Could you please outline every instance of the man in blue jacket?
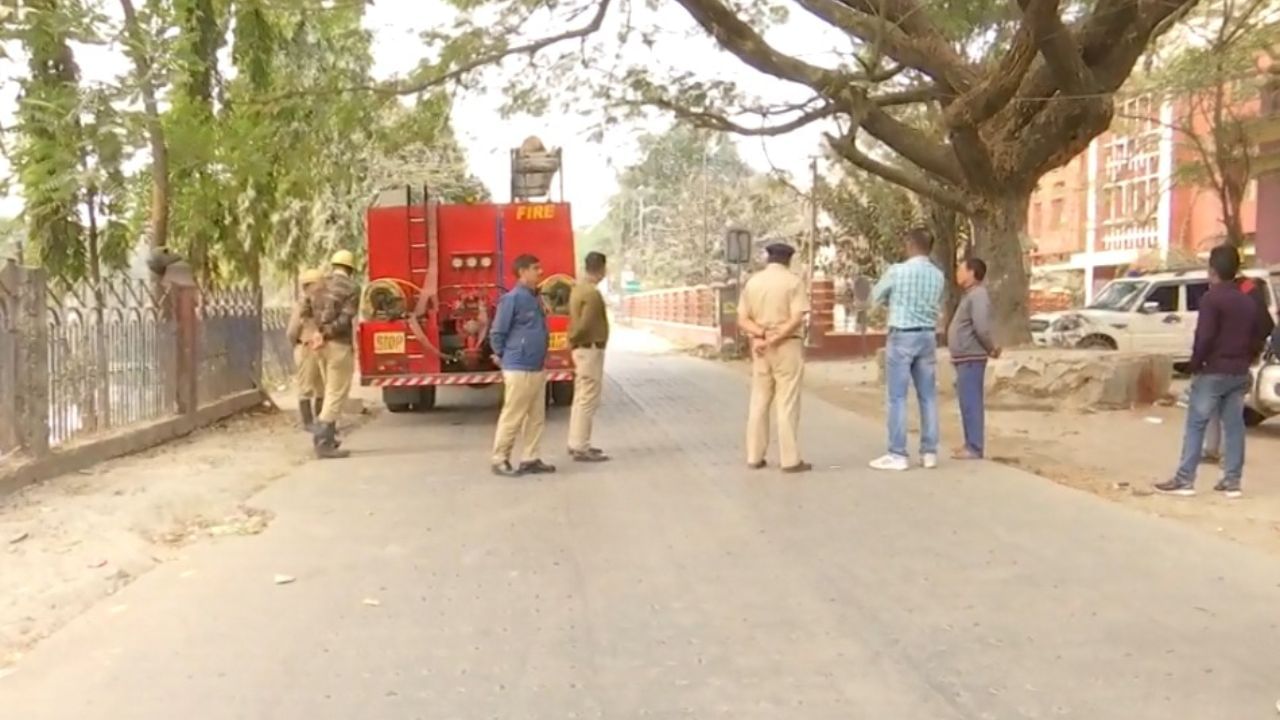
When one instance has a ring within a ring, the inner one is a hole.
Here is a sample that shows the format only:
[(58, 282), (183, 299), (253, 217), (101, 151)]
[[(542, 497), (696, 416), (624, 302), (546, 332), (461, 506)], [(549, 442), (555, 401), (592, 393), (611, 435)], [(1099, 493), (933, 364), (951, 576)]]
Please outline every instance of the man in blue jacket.
[[(520, 255), (513, 263), (518, 285), (500, 299), (489, 337), (495, 361), (503, 372), (504, 392), (503, 405), (497, 426), (492, 457), (492, 469), (495, 474), (509, 476), (555, 472), (555, 467), (540, 460), (540, 444), (545, 422), (546, 398), (545, 360), (547, 356), (549, 336), (545, 315), (538, 291), (542, 270), (539, 260), (531, 255)], [(525, 442), (521, 462), (517, 469), (512, 466), (510, 459), (517, 437), (522, 434)]]

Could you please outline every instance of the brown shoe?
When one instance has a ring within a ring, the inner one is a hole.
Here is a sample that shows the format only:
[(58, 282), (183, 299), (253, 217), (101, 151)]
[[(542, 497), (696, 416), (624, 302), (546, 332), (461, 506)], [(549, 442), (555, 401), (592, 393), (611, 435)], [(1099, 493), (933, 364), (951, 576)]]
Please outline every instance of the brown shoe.
[(982, 456), (975, 453), (972, 450), (965, 448), (952, 451), (951, 458), (957, 460), (978, 460), (982, 459)]
[(812, 470), (813, 466), (809, 463), (802, 461), (795, 465), (787, 467), (781, 468), (782, 473), (792, 474), (805, 473)]
[(749, 462), (747, 465), (748, 469), (755, 470), (763, 469), (767, 466), (767, 462), (765, 460), (761, 460), (756, 462)]

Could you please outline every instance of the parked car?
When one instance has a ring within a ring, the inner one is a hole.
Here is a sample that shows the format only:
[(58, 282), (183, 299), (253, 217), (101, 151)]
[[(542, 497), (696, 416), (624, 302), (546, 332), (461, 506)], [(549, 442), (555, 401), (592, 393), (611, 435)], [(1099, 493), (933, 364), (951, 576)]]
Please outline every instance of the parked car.
[[(1117, 279), (1107, 284), (1092, 302), (1084, 308), (1035, 315), (1030, 319), (1033, 342), (1040, 347), (1064, 347), (1156, 352), (1169, 355), (1175, 363), (1186, 363), (1190, 358), (1200, 300), (1209, 289), (1208, 271), (1197, 269), (1154, 273)], [(1275, 313), (1280, 282), (1280, 266), (1267, 269), (1249, 269), (1242, 273), (1263, 283), (1267, 291), (1269, 311)]]
[(1271, 345), (1261, 362), (1252, 369), (1253, 382), (1251, 391), (1246, 401), (1245, 421), (1248, 426), (1257, 425), (1269, 418), (1280, 415), (1280, 328), (1273, 335)]

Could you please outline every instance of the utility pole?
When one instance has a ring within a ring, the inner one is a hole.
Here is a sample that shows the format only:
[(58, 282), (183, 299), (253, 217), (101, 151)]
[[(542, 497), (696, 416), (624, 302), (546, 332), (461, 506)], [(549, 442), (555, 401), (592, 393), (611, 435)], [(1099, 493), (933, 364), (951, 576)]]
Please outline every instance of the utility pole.
[(814, 155), (811, 159), (811, 186), (809, 197), (811, 209), (810, 224), (810, 239), (807, 257), (807, 280), (812, 281), (815, 269), (818, 234), (818, 199), (817, 195), (819, 178), (818, 173), (818, 157)]
[(711, 278), (710, 245), (708, 196), (708, 145), (711, 137), (707, 135), (702, 144), (702, 208), (702, 226), (703, 236), (702, 243), (703, 271), (704, 283), (710, 284)]

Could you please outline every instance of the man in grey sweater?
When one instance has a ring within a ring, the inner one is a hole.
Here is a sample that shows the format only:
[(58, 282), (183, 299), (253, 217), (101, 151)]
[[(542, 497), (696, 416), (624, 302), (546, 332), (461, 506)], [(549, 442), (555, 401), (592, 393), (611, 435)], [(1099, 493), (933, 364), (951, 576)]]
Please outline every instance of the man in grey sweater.
[(956, 389), (964, 435), (964, 445), (953, 453), (954, 459), (981, 459), (984, 453), (984, 380), (988, 358), (999, 358), (1000, 352), (993, 339), (991, 301), (983, 282), (987, 269), (985, 262), (977, 258), (970, 258), (961, 262), (957, 269), (957, 279), (964, 293), (950, 323), (947, 335), (949, 351), (956, 373)]

